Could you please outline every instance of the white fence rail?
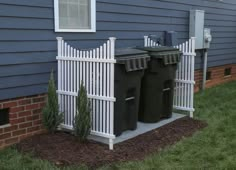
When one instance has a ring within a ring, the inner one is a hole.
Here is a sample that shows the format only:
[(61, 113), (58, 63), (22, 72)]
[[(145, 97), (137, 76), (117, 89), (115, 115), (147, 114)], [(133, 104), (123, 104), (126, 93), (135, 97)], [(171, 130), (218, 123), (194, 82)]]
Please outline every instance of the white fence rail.
[[(195, 85), (194, 76), (194, 66), (196, 53), (195, 52), (195, 38), (193, 37), (186, 42), (177, 46), (174, 47), (177, 48), (183, 53), (181, 60), (178, 65), (178, 68), (176, 74), (175, 86), (173, 107), (176, 109), (190, 112), (190, 117), (193, 117), (194, 107), (194, 83)], [(144, 46), (147, 47), (155, 46), (159, 46), (160, 45), (156, 43), (147, 36), (144, 36)]]
[(60, 110), (65, 113), (64, 122), (62, 126), (67, 129), (73, 129), (73, 120), (76, 113), (76, 97), (79, 90), (79, 85), (83, 82), (88, 94), (90, 100), (92, 111), (92, 125), (91, 134), (94, 135), (104, 137), (109, 139), (110, 145), (111, 150), (113, 146), (114, 132), (114, 104), (115, 100), (114, 93), (114, 78), (115, 50), (115, 38), (111, 37), (108, 41), (98, 48), (90, 50), (79, 50), (70, 46), (64, 41), (62, 37), (57, 37), (58, 43), (58, 54), (57, 58), (58, 62), (58, 94), (59, 98)]

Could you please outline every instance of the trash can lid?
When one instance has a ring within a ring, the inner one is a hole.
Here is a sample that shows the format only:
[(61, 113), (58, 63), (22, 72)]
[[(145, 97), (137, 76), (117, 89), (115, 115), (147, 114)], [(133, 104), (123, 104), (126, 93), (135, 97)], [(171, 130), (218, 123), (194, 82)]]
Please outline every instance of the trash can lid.
[(175, 54), (178, 55), (182, 55), (182, 53), (183, 52), (179, 51), (179, 49), (171, 47), (163, 46), (159, 46), (155, 47), (146, 47), (138, 48), (142, 50), (148, 51), (150, 56), (153, 57), (165, 57), (163, 56), (169, 54), (173, 55)]
[(116, 49), (115, 51), (115, 55), (116, 57), (120, 57), (124, 56), (122, 57), (132, 56), (136, 56), (138, 54), (148, 54), (148, 52), (143, 50), (140, 50), (132, 48), (123, 48), (119, 49)]
[(161, 59), (162, 59), (164, 64), (166, 65), (171, 64), (177, 64), (180, 60), (180, 56), (181, 58), (182, 52), (178, 50), (180, 49), (170, 47), (162, 46), (159, 46), (155, 47), (148, 47), (138, 48), (149, 52), (149, 54), (152, 58)]
[(150, 52), (167, 52), (174, 51), (179, 52), (179, 49), (171, 47), (163, 46), (158, 46), (154, 47), (142, 47), (138, 49), (144, 50)]
[(116, 49), (115, 52), (115, 58), (117, 62), (117, 64), (124, 64), (127, 72), (133, 71), (146, 69), (147, 67), (147, 63), (150, 59), (150, 56), (149, 56), (147, 51), (140, 50), (131, 48), (125, 48), (121, 49)]

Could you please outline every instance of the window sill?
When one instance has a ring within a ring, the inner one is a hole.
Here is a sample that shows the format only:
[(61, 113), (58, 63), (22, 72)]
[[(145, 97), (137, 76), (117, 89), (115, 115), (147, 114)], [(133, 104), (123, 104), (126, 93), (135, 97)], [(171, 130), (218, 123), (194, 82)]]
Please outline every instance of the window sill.
[(80, 30), (76, 29), (56, 29), (55, 32), (67, 32), (82, 33), (94, 33), (97, 31), (94, 29), (78, 29)]
[(233, 76), (231, 75), (226, 75), (228, 76), (224, 76), (224, 78), (229, 78)]
[(1, 124), (0, 129), (10, 127), (12, 125), (10, 124), (4, 124), (6, 125), (2, 125)]

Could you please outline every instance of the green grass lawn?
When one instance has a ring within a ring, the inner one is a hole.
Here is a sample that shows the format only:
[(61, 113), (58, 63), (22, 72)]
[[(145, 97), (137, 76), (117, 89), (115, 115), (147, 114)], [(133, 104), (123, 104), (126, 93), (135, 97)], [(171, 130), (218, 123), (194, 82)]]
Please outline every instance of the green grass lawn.
[[(196, 133), (193, 137), (184, 139), (175, 145), (165, 149), (157, 154), (151, 155), (142, 161), (136, 162), (130, 162), (118, 164), (108, 167), (102, 167), (101, 170), (105, 169), (131, 169), (135, 170), (164, 169), (228, 169), (236, 169), (236, 81), (216, 87), (207, 90), (203, 93), (196, 94), (195, 99), (195, 118), (207, 121), (208, 123), (208, 127), (201, 131)], [(21, 155), (14, 149), (11, 148), (0, 151), (0, 170), (20, 170), (29, 169), (56, 170), (57, 168), (48, 162), (32, 158), (28, 155)], [(85, 169), (87, 168), (72, 167), (68, 167), (67, 170), (80, 169)]]

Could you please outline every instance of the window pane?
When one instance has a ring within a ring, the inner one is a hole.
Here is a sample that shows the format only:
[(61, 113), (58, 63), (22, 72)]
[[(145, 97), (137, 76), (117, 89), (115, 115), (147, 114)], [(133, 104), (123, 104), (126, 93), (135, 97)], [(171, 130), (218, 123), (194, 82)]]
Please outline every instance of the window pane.
[(90, 11), (91, 13), (90, 6), (91, 0), (59, 0), (59, 25), (60, 29), (89, 29), (91, 28)]

